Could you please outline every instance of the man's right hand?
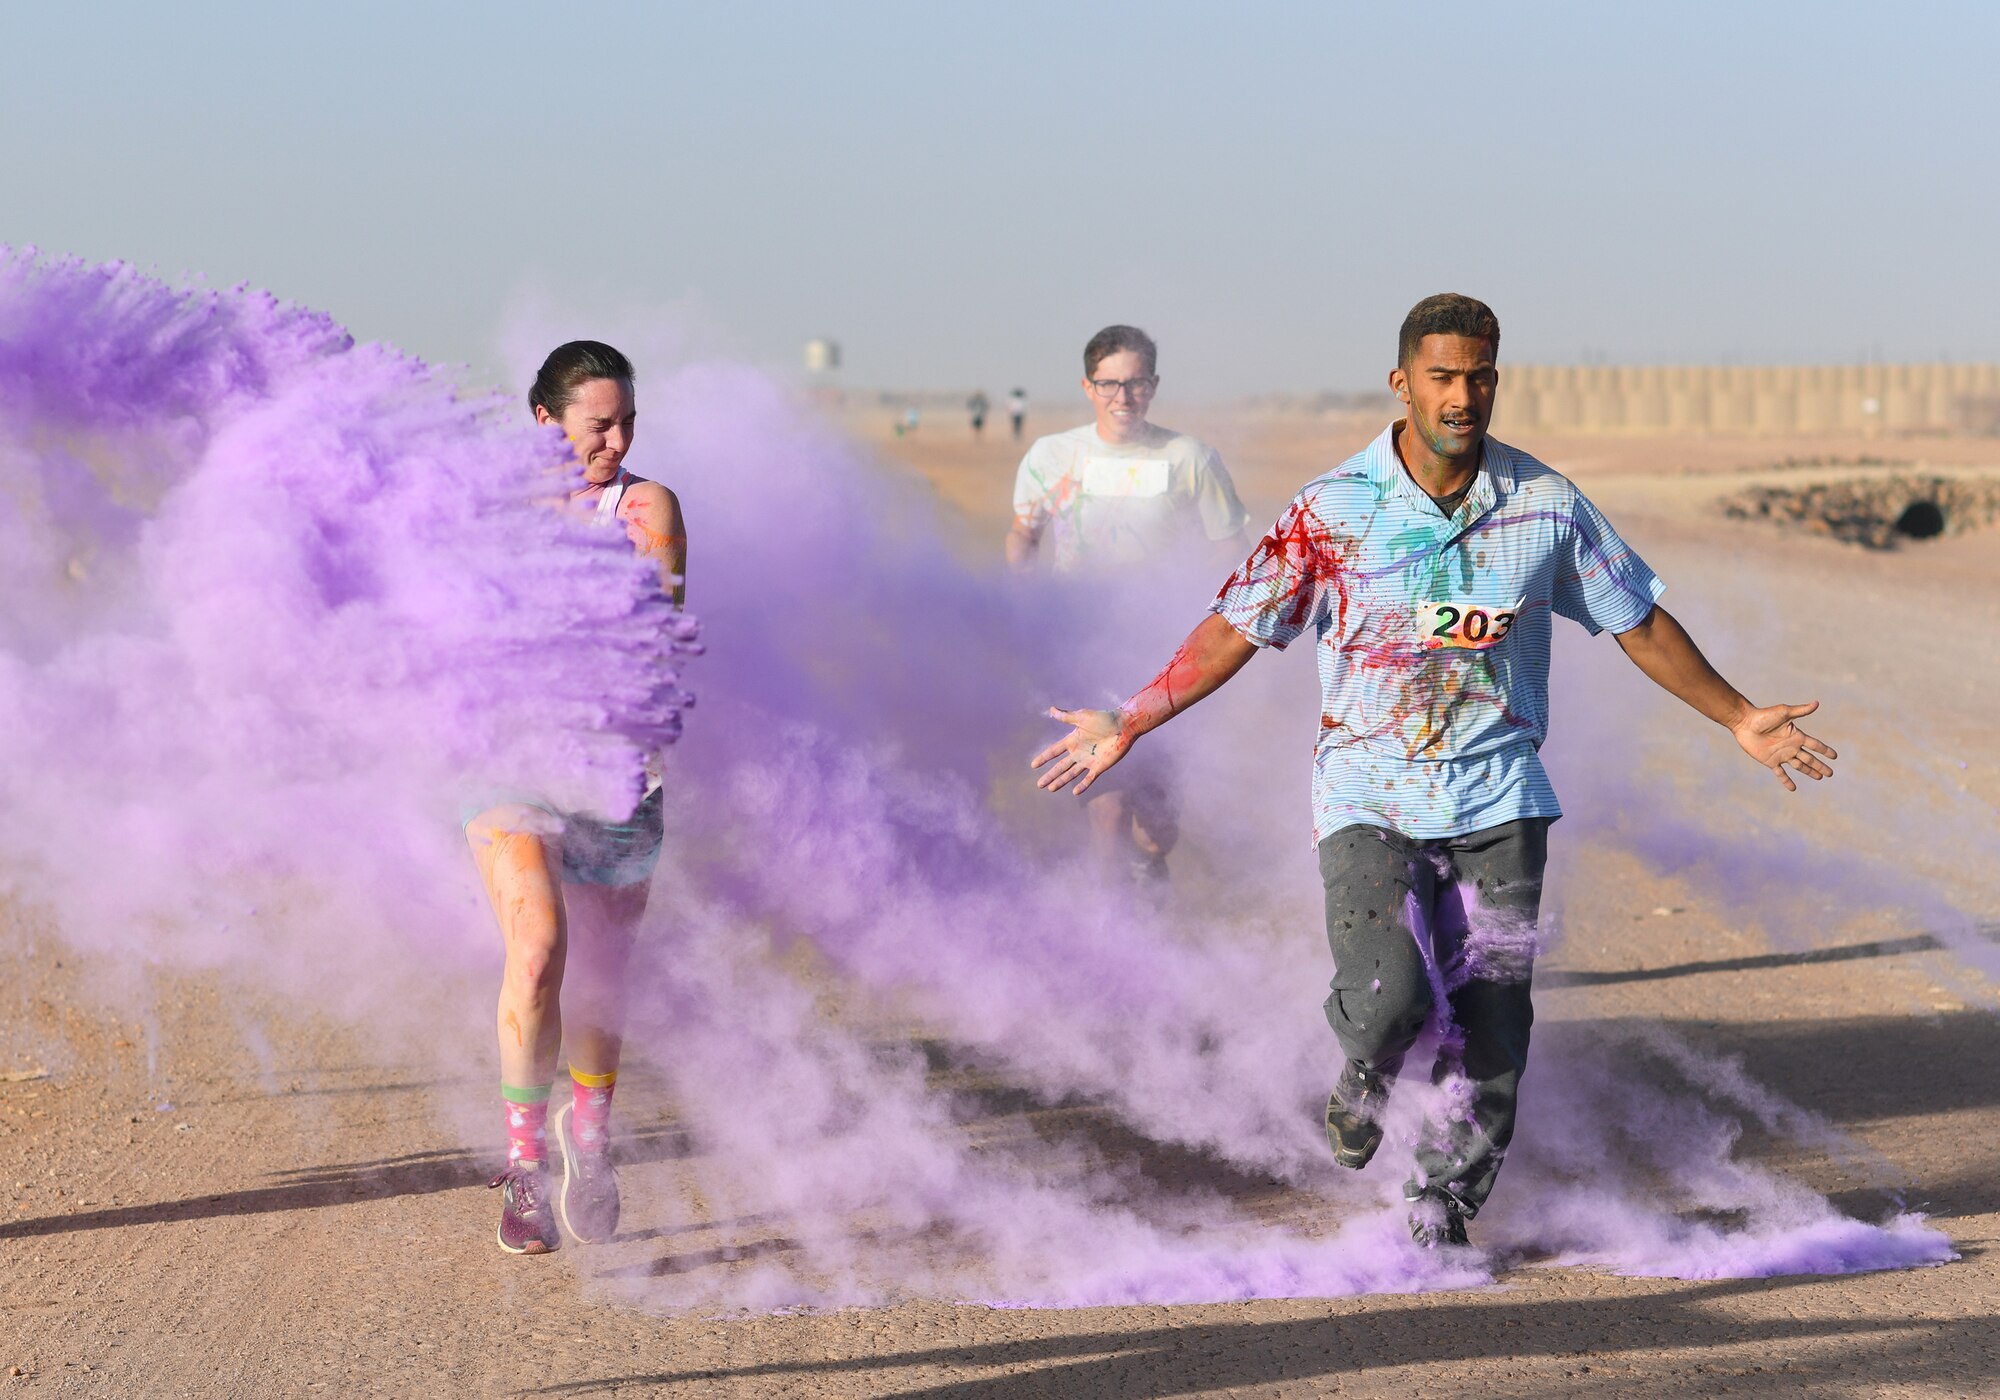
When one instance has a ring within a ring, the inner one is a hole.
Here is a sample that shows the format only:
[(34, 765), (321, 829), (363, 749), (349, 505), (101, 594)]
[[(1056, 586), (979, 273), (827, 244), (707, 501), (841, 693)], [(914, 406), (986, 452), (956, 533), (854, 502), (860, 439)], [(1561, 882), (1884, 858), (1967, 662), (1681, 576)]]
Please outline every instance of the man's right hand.
[(1039, 531), (1022, 519), (1016, 519), (1004, 541), (1004, 552), (1006, 560), (1010, 567), (1018, 571), (1024, 571), (1035, 565), (1039, 541)]
[(1097, 777), (1120, 761), (1136, 740), (1136, 733), (1124, 715), (1117, 711), (1088, 709), (1070, 710), (1051, 708), (1049, 716), (1072, 726), (1071, 732), (1036, 755), (1030, 765), (1035, 768), (1054, 763), (1038, 780), (1038, 788), (1059, 793), (1075, 781), (1075, 791), (1080, 796)]
[(1035, 756), (1030, 767), (1054, 764), (1038, 780), (1039, 788), (1058, 793), (1074, 782), (1079, 795), (1126, 753), (1139, 738), (1212, 693), (1241, 669), (1257, 648), (1220, 615), (1211, 612), (1197, 625), (1166, 666), (1149, 685), (1116, 710), (1049, 710), (1050, 716), (1071, 725), (1073, 731)]

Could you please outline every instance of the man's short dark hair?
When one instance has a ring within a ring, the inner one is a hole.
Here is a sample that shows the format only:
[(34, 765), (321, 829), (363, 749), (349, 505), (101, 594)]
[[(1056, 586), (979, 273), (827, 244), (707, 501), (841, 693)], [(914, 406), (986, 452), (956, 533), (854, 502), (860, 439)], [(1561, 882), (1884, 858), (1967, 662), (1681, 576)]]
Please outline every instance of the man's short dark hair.
[(1127, 325), (1112, 325), (1101, 330), (1090, 339), (1084, 350), (1084, 365), (1086, 378), (1094, 376), (1099, 364), (1111, 355), (1126, 351), (1138, 352), (1145, 361), (1147, 375), (1155, 375), (1157, 368), (1157, 349), (1154, 341), (1143, 330)]
[(1490, 308), (1478, 300), (1457, 293), (1446, 293), (1427, 297), (1414, 306), (1403, 321), (1399, 335), (1397, 366), (1408, 369), (1425, 336), (1447, 335), (1486, 340), (1496, 358), (1500, 340), (1499, 322)]

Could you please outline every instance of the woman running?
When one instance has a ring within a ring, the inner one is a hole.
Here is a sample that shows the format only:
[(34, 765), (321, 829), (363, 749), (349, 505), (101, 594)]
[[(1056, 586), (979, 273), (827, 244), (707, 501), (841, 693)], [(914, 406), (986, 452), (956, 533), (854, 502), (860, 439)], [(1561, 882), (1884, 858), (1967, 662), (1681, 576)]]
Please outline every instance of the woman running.
[[(620, 1057), (624, 974), (663, 836), (662, 793), (654, 770), (646, 795), (627, 820), (612, 822), (528, 800), (493, 805), (469, 820), (465, 830), (504, 940), (505, 965), (498, 1007), (501, 1092), (507, 1119), (507, 1168), (490, 1184), (503, 1190), (498, 1242), (509, 1253), (544, 1253), (559, 1246), (558, 1223), (585, 1244), (611, 1237), (619, 1215), (618, 1186), (608, 1150), (608, 1120)], [(598, 341), (574, 341), (556, 348), (542, 366), (528, 398), (538, 424), (559, 424), (573, 444), (585, 481), (569, 500), (609, 525), (622, 523), (637, 551), (660, 562), (663, 586), (682, 602), (687, 544), (680, 505), (673, 491), (624, 470), (635, 422), (633, 367), (621, 352)], [(549, 1119), (550, 1098), (561, 1052), (566, 1049), (571, 1086)], [(547, 1131), (552, 1128), (563, 1171), (551, 1192)], [(567, 1026), (558, 996), (568, 993)]]

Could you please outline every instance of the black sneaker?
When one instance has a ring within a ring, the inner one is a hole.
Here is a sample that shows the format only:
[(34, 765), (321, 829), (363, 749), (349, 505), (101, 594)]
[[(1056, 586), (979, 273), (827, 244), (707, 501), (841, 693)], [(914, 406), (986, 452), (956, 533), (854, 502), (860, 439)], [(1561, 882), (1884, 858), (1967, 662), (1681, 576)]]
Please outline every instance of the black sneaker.
[(1446, 1246), (1469, 1247), (1465, 1213), (1457, 1200), (1445, 1192), (1434, 1190), (1425, 1190), (1410, 1199), (1409, 1229), (1412, 1239), (1421, 1249), (1435, 1249)]
[(1383, 1135), (1380, 1118), (1386, 1104), (1388, 1085), (1381, 1076), (1350, 1061), (1345, 1067), (1328, 1100), (1325, 1113), (1325, 1131), (1337, 1165), (1357, 1170), (1366, 1166), (1380, 1145)]
[(550, 1204), (547, 1173), (537, 1165), (532, 1167), (518, 1164), (509, 1167), (489, 1183), (489, 1188), (502, 1188), (502, 1211), (497, 1233), (498, 1243), (504, 1251), (515, 1254), (536, 1254), (550, 1252), (558, 1248), (560, 1241), (554, 1214)]

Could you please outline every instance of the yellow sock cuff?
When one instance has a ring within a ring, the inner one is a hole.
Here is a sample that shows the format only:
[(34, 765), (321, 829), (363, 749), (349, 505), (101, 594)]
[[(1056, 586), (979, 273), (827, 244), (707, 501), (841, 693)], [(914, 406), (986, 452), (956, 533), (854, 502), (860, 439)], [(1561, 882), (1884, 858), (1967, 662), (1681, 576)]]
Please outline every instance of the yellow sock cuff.
[(615, 1084), (618, 1075), (616, 1070), (598, 1074), (585, 1073), (572, 1066), (569, 1072), (574, 1082), (586, 1088), (606, 1088)]

